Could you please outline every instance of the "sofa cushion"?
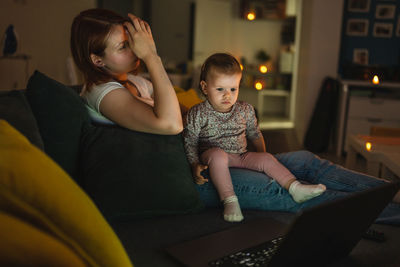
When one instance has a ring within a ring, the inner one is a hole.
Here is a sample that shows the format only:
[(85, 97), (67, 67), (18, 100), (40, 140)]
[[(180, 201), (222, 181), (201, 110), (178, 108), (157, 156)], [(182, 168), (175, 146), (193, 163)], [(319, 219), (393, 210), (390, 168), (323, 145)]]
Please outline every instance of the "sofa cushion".
[(32, 225), (21, 220), (14, 216), (12, 216), (0, 211), (0, 266), (57, 266), (64, 267), (71, 266), (82, 267), (87, 266), (83, 259), (78, 256), (71, 248), (51, 235), (44, 232)]
[(70, 88), (56, 81), (37, 71), (36, 70), (28, 82), (26, 94), (28, 100), (38, 124), (39, 130), (44, 143), (45, 152), (53, 159), (69, 174), (76, 179), (78, 178), (79, 144), (81, 135), (89, 123), (89, 119), (86, 108), (79, 95)]
[(91, 128), (83, 138), (82, 143), (82, 185), (98, 206), (108, 220), (122, 220), (170, 214), (179, 214), (199, 211), (203, 206), (196, 189), (191, 174), (190, 167), (185, 154), (181, 135), (159, 135), (137, 132), (116, 126), (99, 126)]
[(199, 97), (194, 89), (190, 89), (186, 91), (175, 87), (176, 94), (178, 99), (179, 103), (183, 105), (187, 108), (189, 109), (195, 105), (204, 101)]
[(19, 90), (12, 90), (8, 91), (0, 92), (0, 119), (4, 119), (17, 129), (28, 138), (31, 143), (35, 145), (39, 148), (43, 150), (44, 147), (35, 118), (32, 113), (32, 111), (26, 98), (23, 91)]
[[(0, 211), (4, 212), (30, 224), (61, 241), (69, 247), (81, 258), (91, 266), (131, 266), (130, 261), (121, 243), (109, 225), (91, 200), (69, 176), (52, 160), (40, 150), (30, 144), (27, 139), (4, 120), (0, 120)], [(3, 227), (0, 231), (6, 231)]]

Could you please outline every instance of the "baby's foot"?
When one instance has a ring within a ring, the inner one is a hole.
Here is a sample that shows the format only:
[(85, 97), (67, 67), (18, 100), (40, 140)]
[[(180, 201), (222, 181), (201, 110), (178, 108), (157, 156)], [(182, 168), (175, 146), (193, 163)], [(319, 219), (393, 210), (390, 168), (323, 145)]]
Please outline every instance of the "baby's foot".
[(228, 197), (223, 200), (224, 208), (224, 219), (229, 222), (238, 222), (242, 221), (244, 217), (243, 217), (238, 200), (237, 196), (235, 195)]
[(326, 186), (322, 184), (314, 185), (302, 184), (298, 181), (294, 181), (290, 186), (289, 188), (289, 192), (293, 198), (296, 202), (301, 203), (320, 195), (326, 190)]

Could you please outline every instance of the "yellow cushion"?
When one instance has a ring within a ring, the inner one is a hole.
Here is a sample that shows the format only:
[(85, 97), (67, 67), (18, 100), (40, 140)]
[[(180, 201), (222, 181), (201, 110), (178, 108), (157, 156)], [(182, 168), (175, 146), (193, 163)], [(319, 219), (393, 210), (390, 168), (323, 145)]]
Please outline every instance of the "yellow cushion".
[(61, 267), (66, 266), (71, 266), (82, 267), (86, 266), (85, 262), (70, 248), (59, 240), (29, 224), (24, 222), (13, 216), (11, 216), (0, 211), (0, 266), (57, 266)]
[(182, 88), (177, 86), (173, 86), (176, 94), (177, 93), (185, 92), (186, 91)]
[[(8, 214), (16, 217), (23, 221), (35, 226), (42, 231), (51, 235), (69, 247), (90, 266), (132, 266), (130, 261), (120, 241), (91, 200), (69, 176), (52, 160), (41, 151), (29, 143), (27, 139), (4, 120), (0, 120), (0, 189), (0, 209)], [(31, 249), (38, 249), (32, 245)], [(5, 231), (3, 227), (0, 231)]]
[(177, 96), (179, 103), (183, 105), (189, 109), (193, 106), (203, 101), (198, 95), (194, 89), (190, 89), (186, 91), (177, 91)]

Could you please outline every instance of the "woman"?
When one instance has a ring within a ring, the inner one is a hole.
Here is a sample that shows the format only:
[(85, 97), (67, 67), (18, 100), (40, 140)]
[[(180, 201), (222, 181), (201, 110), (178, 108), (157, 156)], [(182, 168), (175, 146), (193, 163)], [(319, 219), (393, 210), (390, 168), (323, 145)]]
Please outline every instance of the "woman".
[[(71, 49), (74, 60), (84, 77), (84, 88), (81, 94), (87, 101), (93, 118), (104, 123), (115, 123), (132, 130), (157, 134), (176, 134), (182, 131), (183, 127), (178, 101), (173, 88), (169, 80), (156, 49), (149, 24), (130, 14), (128, 20), (110, 11), (101, 9), (92, 9), (81, 12), (74, 20), (71, 31)], [(322, 159), (307, 151), (301, 151), (275, 155), (277, 159), (299, 179), (316, 184), (326, 184), (327, 190), (321, 195), (303, 203), (296, 203), (289, 194), (272, 179), (266, 179), (264, 174), (242, 170), (232, 170), (232, 181), (242, 208), (255, 209), (289, 211), (293, 212), (302, 209), (344, 196), (351, 192), (361, 191), (381, 184), (385, 181), (355, 172), (346, 169)], [(394, 198), (395, 203), (389, 204), (377, 221), (380, 222), (400, 224), (400, 192)], [(220, 204), (217, 193), (212, 183), (207, 183), (203, 185), (197, 185), (200, 195), (207, 206), (216, 206)], [(149, 72), (152, 83), (134, 74), (139, 68), (139, 59), (143, 61)]]
[[(92, 9), (81, 12), (73, 21), (71, 32), (71, 50), (75, 63), (84, 76), (84, 88), (81, 94), (87, 101), (97, 119), (104, 122), (113, 122), (132, 130), (160, 134), (176, 134), (182, 131), (183, 127), (179, 105), (175, 92), (158, 55), (149, 25), (135, 16), (129, 14), (130, 21), (110, 11), (101, 9)], [(133, 75), (138, 70), (140, 59), (144, 62), (149, 72), (152, 84), (142, 77)]]

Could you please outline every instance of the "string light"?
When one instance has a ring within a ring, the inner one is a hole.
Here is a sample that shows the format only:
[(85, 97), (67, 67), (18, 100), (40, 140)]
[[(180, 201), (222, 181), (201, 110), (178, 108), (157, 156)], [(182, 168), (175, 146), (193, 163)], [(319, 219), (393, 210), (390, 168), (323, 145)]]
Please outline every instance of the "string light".
[(248, 12), (246, 16), (246, 18), (250, 21), (254, 20), (256, 17), (255, 13), (253, 12)]
[(380, 80), (379, 82), (379, 77), (376, 75), (375, 74), (372, 80), (372, 83), (375, 84), (379, 84)]
[(259, 90), (263, 89), (263, 84), (260, 82), (256, 82), (254, 86), (255, 88), (255, 89)]
[(265, 65), (260, 65), (259, 67), (259, 71), (262, 73), (267, 73), (268, 69)]
[(369, 151), (372, 149), (372, 144), (370, 142), (366, 142), (365, 145), (366, 150)]

